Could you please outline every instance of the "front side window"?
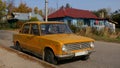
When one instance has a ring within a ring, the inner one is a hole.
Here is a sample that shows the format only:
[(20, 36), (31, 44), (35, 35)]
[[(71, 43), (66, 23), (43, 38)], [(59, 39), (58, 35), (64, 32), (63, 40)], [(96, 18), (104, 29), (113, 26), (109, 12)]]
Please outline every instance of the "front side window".
[(29, 24), (25, 24), (22, 30), (22, 33), (25, 34), (29, 34), (30, 26)]
[(49, 34), (57, 34), (68, 33), (72, 33), (68, 26), (65, 24), (41, 24), (41, 33), (42, 35)]

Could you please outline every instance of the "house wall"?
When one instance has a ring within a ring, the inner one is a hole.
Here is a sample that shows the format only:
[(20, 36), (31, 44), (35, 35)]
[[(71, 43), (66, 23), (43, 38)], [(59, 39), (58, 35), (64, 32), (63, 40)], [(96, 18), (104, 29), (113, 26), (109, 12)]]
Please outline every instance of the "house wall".
[(108, 24), (107, 20), (101, 20), (91, 19), (79, 18), (65, 17), (63, 18), (49, 19), (51, 21), (60, 21), (64, 22), (69, 25), (75, 25), (77, 27), (82, 27), (83, 28), (88, 26), (93, 27), (99, 30), (100, 29), (101, 29), (108, 25)]
[(93, 27), (94, 25), (95, 19), (89, 19), (79, 18), (75, 18), (65, 17), (64, 19), (63, 17), (63, 22), (66, 22), (64, 23), (69, 24), (70, 21), (71, 23), (71, 24), (76, 26), (77, 27), (87, 27), (88, 26)]

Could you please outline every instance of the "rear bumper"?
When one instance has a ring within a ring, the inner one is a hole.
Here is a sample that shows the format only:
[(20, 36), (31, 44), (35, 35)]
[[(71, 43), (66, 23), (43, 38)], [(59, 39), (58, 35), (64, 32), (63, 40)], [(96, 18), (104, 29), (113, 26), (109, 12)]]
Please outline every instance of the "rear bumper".
[(87, 54), (83, 54), (83, 55), (76, 56), (75, 53), (66, 54), (64, 55), (58, 55), (56, 56), (58, 60), (71, 59), (75, 57), (81, 57), (79, 56), (89, 55), (94, 52), (96, 51), (94, 50), (89, 50)]

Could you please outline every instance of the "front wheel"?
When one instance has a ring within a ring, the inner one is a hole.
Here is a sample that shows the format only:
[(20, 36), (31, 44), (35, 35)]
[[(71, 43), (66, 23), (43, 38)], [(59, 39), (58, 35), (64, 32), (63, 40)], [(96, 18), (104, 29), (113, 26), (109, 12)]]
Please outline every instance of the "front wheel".
[(55, 57), (53, 52), (51, 51), (53, 50), (47, 49), (45, 51), (45, 56), (44, 57), (45, 61), (46, 61), (53, 64), (57, 64), (57, 61)]
[(90, 56), (89, 55), (85, 55), (81, 57), (81, 60), (86, 61), (84, 60), (88, 60)]

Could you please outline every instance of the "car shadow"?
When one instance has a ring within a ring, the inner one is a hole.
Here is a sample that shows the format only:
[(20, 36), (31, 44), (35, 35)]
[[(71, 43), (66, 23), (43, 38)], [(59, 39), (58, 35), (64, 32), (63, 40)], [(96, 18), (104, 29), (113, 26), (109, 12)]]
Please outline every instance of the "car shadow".
[[(58, 61), (58, 64), (56, 65), (61, 65), (70, 63), (80, 61), (85, 61), (80, 59), (82, 58), (80, 57), (74, 57), (74, 58), (62, 60)], [(29, 52), (25, 51), (21, 51), (21, 52), (31, 56), (39, 59), (42, 60), (42, 58), (35, 55)], [(15, 46), (10, 46), (10, 48), (17, 50)], [(19, 50), (18, 49), (18, 51), (19, 51)]]
[[(21, 52), (31, 56), (42, 60), (42, 58), (33, 54), (33, 53), (26, 51), (19, 51)], [(17, 50), (18, 49), (14, 46), (11, 46), (9, 47), (18, 51), (20, 50)]]
[(80, 59), (82, 58), (80, 57), (73, 57), (75, 58), (67, 59), (59, 61), (58, 65), (61, 65), (71, 63), (79, 61), (85, 61)]

